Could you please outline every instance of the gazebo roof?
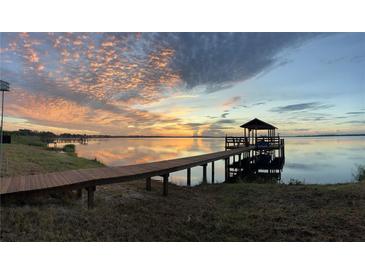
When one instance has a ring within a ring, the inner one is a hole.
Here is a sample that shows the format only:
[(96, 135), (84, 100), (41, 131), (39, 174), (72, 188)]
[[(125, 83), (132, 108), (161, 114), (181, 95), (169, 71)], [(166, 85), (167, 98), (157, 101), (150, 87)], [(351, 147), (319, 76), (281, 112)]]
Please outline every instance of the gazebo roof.
[(254, 129), (262, 130), (269, 129), (276, 129), (276, 127), (272, 125), (260, 120), (256, 118), (240, 126), (241, 128)]

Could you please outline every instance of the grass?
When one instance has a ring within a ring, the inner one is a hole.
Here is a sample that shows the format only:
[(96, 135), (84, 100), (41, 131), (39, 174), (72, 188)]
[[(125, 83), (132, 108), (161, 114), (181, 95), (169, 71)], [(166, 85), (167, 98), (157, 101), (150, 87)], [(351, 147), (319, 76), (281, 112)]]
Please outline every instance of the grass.
[[(362, 178), (360, 183), (333, 185), (306, 185), (294, 180), (290, 185), (258, 182), (206, 185), (191, 188), (169, 185), (169, 196), (165, 197), (161, 196), (162, 186), (160, 182), (153, 181), (151, 192), (146, 192), (144, 181), (137, 181), (98, 187), (95, 196), (95, 208), (91, 210), (86, 209), (86, 194), (80, 200), (72, 193), (62, 193), (51, 196), (32, 196), (19, 200), (1, 199), (0, 236), (1, 241), (365, 241), (365, 183)], [(64, 153), (48, 150), (43, 147), (20, 144), (4, 145), (8, 162), (7, 176), (23, 174), (102, 166), (99, 162), (78, 158), (74, 153)], [(358, 173), (361, 179), (362, 168)]]
[(153, 182), (153, 192), (144, 191), (144, 182), (137, 181), (97, 188), (95, 206), (94, 210), (86, 210), (86, 200), (79, 200), (70, 196), (58, 197), (34, 197), (23, 203), (3, 203), (1, 215), (1, 241), (8, 241), (365, 241), (365, 189), (363, 184), (323, 185), (293, 185), (245, 183), (206, 185), (190, 188), (170, 185), (169, 197), (161, 197), (161, 182)]
[(47, 143), (44, 142), (40, 137), (41, 136), (25, 136), (17, 135), (13, 134), (11, 138), (12, 138), (12, 143), (19, 144), (34, 146), (45, 147), (47, 146)]
[(66, 153), (50, 150), (43, 146), (38, 146), (23, 144), (3, 144), (4, 151), (3, 172), (3, 176), (11, 176), (33, 174), (73, 169), (90, 168), (104, 166), (99, 162), (94, 160), (90, 160), (78, 157), (75, 153)]

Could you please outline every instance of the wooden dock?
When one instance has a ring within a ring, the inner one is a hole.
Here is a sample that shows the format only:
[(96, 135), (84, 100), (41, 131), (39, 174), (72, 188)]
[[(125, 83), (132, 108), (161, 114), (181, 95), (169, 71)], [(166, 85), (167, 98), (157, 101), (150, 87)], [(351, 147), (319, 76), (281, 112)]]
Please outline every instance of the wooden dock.
[(56, 146), (58, 145), (56, 144), (69, 143), (74, 143), (87, 144), (89, 139), (88, 137), (59, 137), (61, 138), (56, 138), (49, 140), (48, 139), (48, 143), (52, 143)]
[(88, 207), (92, 209), (96, 186), (101, 185), (117, 183), (139, 179), (146, 179), (146, 190), (151, 190), (151, 177), (158, 176), (163, 176), (163, 195), (168, 195), (168, 179), (170, 173), (187, 169), (187, 185), (190, 185), (191, 179), (191, 168), (198, 166), (203, 166), (203, 183), (207, 179), (207, 164), (212, 163), (212, 179), (214, 182), (214, 162), (218, 160), (225, 160), (226, 166), (225, 170), (227, 180), (227, 172), (231, 156), (234, 159), (238, 155), (240, 159), (243, 154), (255, 149), (254, 145), (234, 149), (218, 152), (201, 155), (149, 163), (124, 166), (114, 167), (108, 167), (89, 169), (74, 170), (33, 175), (0, 178), (0, 196), (22, 194), (41, 193), (45, 193), (69, 190), (79, 190), (86, 189), (88, 193)]

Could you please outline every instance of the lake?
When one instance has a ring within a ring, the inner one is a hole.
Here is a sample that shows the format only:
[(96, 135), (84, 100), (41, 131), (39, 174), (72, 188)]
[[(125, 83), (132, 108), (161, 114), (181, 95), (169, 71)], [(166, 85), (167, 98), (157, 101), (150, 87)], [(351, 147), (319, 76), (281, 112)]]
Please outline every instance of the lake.
[[(285, 151), (286, 155), (285, 164), (282, 174), (282, 182), (286, 183), (291, 179), (295, 179), (303, 181), (306, 183), (341, 183), (351, 181), (357, 165), (361, 164), (365, 164), (365, 136), (361, 136), (351, 137), (285, 137)], [(98, 139), (90, 140), (87, 145), (76, 144), (76, 151), (79, 156), (91, 159), (96, 159), (109, 166), (127, 165), (178, 158), (202, 154), (224, 150), (224, 138), (111, 138), (109, 139)], [(171, 182), (180, 185), (186, 185), (186, 170), (178, 172), (172, 173), (170, 178)], [(216, 170), (215, 181), (218, 183), (224, 180), (224, 161), (217, 161), (215, 165)], [(192, 169), (192, 185), (200, 184), (202, 178), (202, 167), (196, 167)], [(210, 182), (210, 165), (208, 165), (208, 182)]]

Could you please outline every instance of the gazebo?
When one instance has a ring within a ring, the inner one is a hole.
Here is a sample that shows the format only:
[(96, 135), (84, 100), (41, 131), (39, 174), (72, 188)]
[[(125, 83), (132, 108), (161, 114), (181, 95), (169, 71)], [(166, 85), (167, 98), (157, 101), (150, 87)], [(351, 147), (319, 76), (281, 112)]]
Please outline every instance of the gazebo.
[(244, 129), (244, 136), (246, 139), (247, 137), (250, 144), (255, 144), (257, 139), (257, 134), (259, 130), (267, 130), (267, 135), (264, 136), (269, 138), (266, 139), (275, 139), (272, 137), (276, 137), (276, 127), (270, 124), (256, 118), (252, 120), (240, 126), (240, 127)]
[(276, 127), (259, 119), (254, 119), (239, 126), (244, 129), (243, 136), (226, 136), (225, 141), (225, 149), (228, 150), (243, 148), (245, 147), (246, 149), (239, 158), (238, 161), (234, 158), (233, 163), (227, 162), (226, 164), (228, 179), (232, 173), (233, 176), (249, 174), (260, 174), (264, 176), (272, 176), (273, 178), (280, 179), (280, 174), (285, 162), (284, 139), (280, 138)]

